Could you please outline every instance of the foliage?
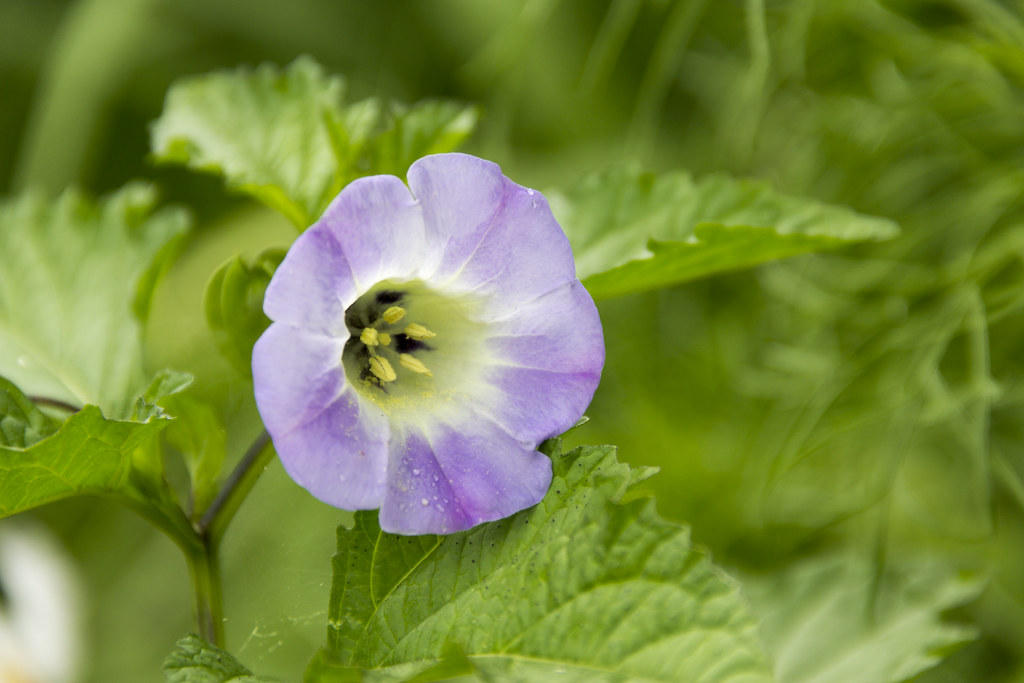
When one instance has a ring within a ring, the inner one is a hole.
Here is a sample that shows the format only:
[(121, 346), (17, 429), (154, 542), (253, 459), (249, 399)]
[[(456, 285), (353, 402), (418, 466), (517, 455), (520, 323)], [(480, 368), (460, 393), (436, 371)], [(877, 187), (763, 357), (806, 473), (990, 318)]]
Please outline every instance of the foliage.
[(181, 209), (154, 210), (156, 196), (154, 188), (136, 183), (96, 203), (75, 192), (67, 192), (53, 203), (34, 193), (0, 203), (0, 253), (4, 254), (4, 268), (0, 270), (0, 373), (26, 392), (79, 405), (92, 403), (124, 417), (133, 405), (133, 392), (141, 390), (144, 379), (139, 316), (145, 316), (159, 273), (173, 253), (188, 222)]
[(210, 644), (193, 634), (189, 634), (177, 642), (175, 651), (164, 661), (163, 668), (168, 683), (266, 683), (273, 680), (255, 676), (227, 652)]
[[(77, 499), (92, 493), (125, 502), (182, 544), (194, 570), (213, 511), (239, 507), (218, 497), (260, 426), (252, 405), (247, 356), (264, 325), (260, 296), (288, 241), (315, 218), (339, 187), (367, 172), (400, 174), (417, 155), (458, 148), (498, 161), (510, 176), (545, 191), (576, 248), (578, 272), (600, 303), (609, 357), (587, 427), (565, 437), (567, 443), (617, 443), (622, 460), (662, 470), (626, 494), (609, 479), (588, 480), (589, 507), (561, 511), (583, 525), (532, 550), (566, 580), (614, 570), (570, 549), (616, 549), (625, 536), (600, 540), (613, 523), (672, 536), (671, 548), (707, 576), (759, 631), (778, 680), (1018, 680), (1023, 670), (1024, 474), (1020, 339), (1024, 334), (1022, 148), (1024, 18), (1019, 8), (993, 0), (894, 0), (586, 3), (443, 0), (438, 4), (306, 3), (299, 7), (139, 0), (114, 9), (109, 2), (0, 4), (0, 122), (0, 184), (9, 196), (0, 207), (0, 508), (47, 522), (74, 553), (89, 592), (85, 640), (93, 660), (85, 680), (147, 680), (187, 626), (185, 563), (112, 506)], [(528, 564), (507, 564), (531, 514), (446, 539), (415, 539), (407, 555), (362, 512), (355, 527), (339, 530), (339, 551), (356, 562), (352, 587), (325, 612), (333, 519), (289, 484), (272, 462), (219, 551), (228, 614), (226, 650), (192, 638), (182, 641), (166, 674), (173, 681), (257, 680), (247, 667), (292, 681), (333, 627), (307, 674), (325, 680), (432, 680), (510, 675), (544, 681), (551, 663), (480, 656), (500, 640), (489, 628), (467, 635), (467, 620), (507, 607), (547, 625), (553, 617), (526, 599), (510, 604), (478, 594), (501, 579), (529, 581)], [(369, 570), (357, 549), (377, 538), (391, 596), (358, 591)], [(275, 210), (292, 223), (275, 232), (255, 207), (244, 211), (212, 181), (181, 169), (212, 172), (231, 190)], [(135, 178), (148, 178), (199, 216), (193, 232), (180, 208), (156, 208), (155, 193)], [(537, 630), (564, 658), (583, 651), (574, 631)], [(462, 559), (433, 595), (418, 573)], [(416, 615), (407, 594), (429, 606), (475, 599), (471, 608)], [(655, 515), (640, 495), (655, 494), (661, 517), (685, 521), (716, 563), (678, 527)], [(409, 636), (390, 654), (355, 632), (393, 638), (389, 626)], [(467, 554), (469, 539), (500, 537), (502, 552)], [(577, 656), (558, 677), (592, 680)], [(431, 549), (404, 580), (387, 572)], [(506, 567), (500, 577), (472, 573), (473, 561)], [(288, 66), (236, 67), (306, 53)], [(186, 392), (182, 374), (153, 372), (168, 366), (197, 375)], [(273, 452), (267, 447), (250, 460), (261, 473)], [(626, 598), (590, 620), (606, 625)], [(737, 651), (758, 652), (752, 630)], [(566, 559), (543, 557), (558, 540)], [(645, 625), (625, 617), (623, 637)], [(611, 457), (588, 447), (572, 457)], [(671, 604), (633, 603), (654, 612)], [(612, 647), (591, 651), (614, 660)]]
[(122, 420), (107, 419), (97, 406), (87, 405), (61, 422), (45, 413), (12, 384), (0, 378), (0, 423), (4, 428), (6, 443), (0, 446), (0, 517), (6, 517), (69, 497), (89, 495), (111, 497), (135, 509), (172, 535), (179, 533), (185, 523), (176, 506), (172, 493), (164, 479), (164, 468), (154, 438), (172, 420), (155, 402), (183, 390), (191, 381), (191, 376), (166, 370), (157, 375), (144, 395), (138, 397), (130, 418)]
[(152, 143), (155, 159), (165, 163), (185, 164), (194, 169), (222, 174), (232, 188), (249, 195), (285, 215), (300, 231), (312, 223), (342, 187), (355, 177), (375, 173), (402, 173), (414, 159), (424, 155), (454, 149), (474, 130), (477, 116), (473, 108), (448, 102), (425, 101), (411, 108), (394, 105), (387, 107), (372, 99), (343, 106), (344, 80), (324, 75), (322, 67), (309, 58), (299, 58), (283, 72), (272, 66), (203, 75), (181, 81), (169, 91), (163, 115), (152, 125)]
[(282, 250), (267, 250), (250, 263), (240, 256), (235, 256), (219, 268), (207, 284), (204, 299), (204, 310), (207, 321), (219, 350), (242, 376), (250, 376), (251, 370), (252, 346), (270, 322), (262, 310), (263, 295), (273, 273), (284, 257)]
[(858, 241), (890, 239), (899, 231), (891, 221), (857, 215), (851, 211), (813, 201), (778, 194), (762, 183), (738, 181), (719, 174), (696, 181), (684, 173), (652, 174), (621, 167), (586, 179), (569, 197), (555, 197), (555, 207), (574, 248), (580, 278), (596, 299), (657, 289), (687, 281), (803, 253), (835, 249)]
[(837, 553), (808, 559), (769, 576), (745, 576), (744, 586), (762, 620), (761, 631), (774, 660), (776, 680), (783, 682), (834, 682), (874, 680), (907, 681), (937, 663), (949, 652), (977, 637), (974, 628), (940, 619), (941, 614), (976, 598), (983, 586), (975, 577), (951, 575), (942, 565), (921, 563), (887, 568), (881, 572), (857, 555)]
[(326, 649), (307, 674), (310, 680), (336, 680), (347, 667), (381, 668), (403, 666), (403, 675), (411, 677), (445, 663), (452, 650), (478, 680), (535, 680), (563, 674), (574, 680), (766, 680), (766, 668), (754, 623), (736, 587), (710, 563), (705, 553), (690, 547), (688, 530), (658, 518), (650, 499), (621, 500), (654, 472), (630, 469), (617, 461), (611, 447), (584, 447), (562, 454), (557, 441), (551, 446), (555, 472), (551, 490), (541, 503), (506, 520), (448, 536), (404, 537), (382, 533), (372, 513), (358, 513), (354, 529), (339, 528)]
[(0, 377), (0, 447), (11, 448), (28, 448), (57, 431), (58, 422), (41, 410), (12, 384)]

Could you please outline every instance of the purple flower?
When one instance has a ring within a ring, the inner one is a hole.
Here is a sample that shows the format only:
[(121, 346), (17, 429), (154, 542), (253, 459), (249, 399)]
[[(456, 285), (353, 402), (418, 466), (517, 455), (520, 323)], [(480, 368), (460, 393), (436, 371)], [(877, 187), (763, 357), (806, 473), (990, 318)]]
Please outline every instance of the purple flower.
[(403, 534), (448, 533), (507, 516), (540, 501), (551, 482), (551, 464), (536, 448), (540, 442), (571, 427), (587, 408), (598, 383), (605, 355), (600, 321), (591, 297), (577, 279), (569, 243), (541, 194), (513, 183), (491, 162), (458, 153), (420, 158), (408, 171), (408, 188), (395, 176), (372, 176), (354, 181), (340, 193), (317, 222), (297, 239), (267, 288), (263, 310), (274, 321), (252, 350), (256, 402), (285, 469), (295, 481), (326, 503), (350, 510), (379, 508), (382, 529)]

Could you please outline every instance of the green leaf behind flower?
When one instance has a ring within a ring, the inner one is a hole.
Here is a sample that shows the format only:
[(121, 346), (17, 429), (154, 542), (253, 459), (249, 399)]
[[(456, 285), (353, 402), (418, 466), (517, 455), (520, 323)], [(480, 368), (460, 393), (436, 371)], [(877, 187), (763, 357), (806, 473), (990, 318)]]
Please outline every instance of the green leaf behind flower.
[(683, 171), (658, 175), (620, 167), (590, 177), (568, 195), (551, 195), (552, 207), (573, 245), (578, 275), (596, 300), (660, 288), (793, 255), (842, 247), (857, 242), (890, 239), (898, 234), (897, 226), (888, 220), (860, 215), (847, 209), (814, 200), (781, 195), (762, 182), (738, 180), (720, 174), (695, 181)]
[(189, 634), (177, 642), (175, 651), (163, 662), (163, 669), (166, 681), (170, 683), (270, 683), (275, 679), (254, 676), (251, 671), (241, 664), (229, 653), (206, 642), (194, 634)]
[(330, 112), (339, 112), (345, 87), (341, 78), (325, 75), (322, 68), (310, 58), (299, 58), (283, 71), (267, 63), (253, 70), (245, 67), (180, 79), (168, 91), (162, 116), (151, 126), (152, 149), (158, 161), (184, 164), (195, 170), (221, 173), (232, 188), (252, 196), (285, 215), (298, 226), (305, 227), (329, 198), (336, 168), (323, 118)]
[(186, 165), (195, 170), (222, 174), (229, 187), (246, 194), (279, 211), (301, 230), (311, 224), (346, 183), (359, 176), (380, 173), (404, 174), (412, 160), (429, 153), (451, 151), (471, 133), (478, 117), (474, 107), (448, 102), (427, 101), (409, 107), (385, 106), (374, 98), (344, 105), (344, 81), (339, 77), (326, 75), (322, 67), (309, 57), (301, 57), (284, 69), (267, 64), (254, 69), (244, 68), (182, 79), (173, 85), (167, 95), (164, 112), (151, 128), (151, 145), (156, 161)]
[(225, 357), (243, 377), (251, 376), (251, 356), (254, 343), (271, 322), (263, 312), (263, 299), (266, 288), (274, 272), (283, 259), (286, 252), (280, 249), (272, 249), (264, 252), (251, 261), (239, 256), (232, 258), (218, 269), (207, 284), (204, 297), (204, 312), (218, 348)]
[(688, 529), (659, 519), (652, 500), (632, 498), (635, 485), (651, 471), (633, 471), (617, 461), (613, 447), (582, 447), (567, 453), (554, 452), (554, 481), (543, 502), (512, 517), (449, 536), (404, 537), (381, 532), (373, 513), (357, 513), (354, 529), (339, 528), (326, 646), (307, 670), (307, 681), (373, 680), (388, 681), (438, 680), (441, 675), (467, 675), (473, 680), (540, 680), (597, 681), (768, 680), (768, 669), (756, 632), (756, 625), (735, 585), (712, 565), (707, 555), (691, 546)]
[(474, 131), (478, 118), (478, 109), (454, 102), (439, 100), (427, 100), (410, 107), (393, 105), (391, 119), (370, 148), (370, 166), (374, 173), (386, 173), (403, 177), (412, 163), (423, 156), (451, 151), (458, 148)]
[(119, 418), (129, 415), (135, 393), (144, 383), (139, 313), (144, 313), (169, 249), (179, 242), (187, 227), (187, 217), (181, 210), (165, 209), (153, 212), (156, 196), (151, 187), (134, 184), (96, 203), (72, 191), (52, 202), (32, 193), (0, 203), (0, 251), (4, 256), (4, 268), (0, 270), (0, 373), (27, 393), (80, 405), (95, 404)]

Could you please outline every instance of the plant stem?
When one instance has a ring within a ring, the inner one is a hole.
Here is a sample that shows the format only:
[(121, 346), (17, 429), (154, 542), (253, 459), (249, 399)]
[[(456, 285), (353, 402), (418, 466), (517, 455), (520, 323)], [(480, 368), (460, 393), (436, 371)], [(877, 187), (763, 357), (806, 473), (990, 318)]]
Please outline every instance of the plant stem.
[(224, 647), (223, 609), (219, 559), (219, 544), (225, 529), (246, 496), (275, 452), (269, 447), (270, 435), (264, 430), (251, 445), (229, 477), (213, 502), (198, 521), (190, 526), (186, 521), (184, 529), (159, 515), (155, 515), (144, 505), (140, 505), (141, 512), (171, 536), (185, 553), (193, 591), (195, 617), (198, 634), (206, 641), (219, 647)]
[(83, 409), (79, 406), (76, 406), (64, 401), (43, 396), (28, 396), (29, 400), (36, 404), (55, 408), (66, 411), (70, 413), (76, 413)]
[(203, 538), (216, 544), (239, 507), (262, 473), (275, 453), (270, 446), (270, 437), (267, 431), (263, 430), (243, 456), (224, 484), (217, 496), (204, 513), (196, 526), (196, 530)]
[(154, 501), (139, 500), (127, 495), (123, 501), (165, 532), (184, 552), (188, 566), (193, 591), (195, 619), (198, 633), (206, 641), (219, 647), (224, 647), (223, 609), (219, 559), (219, 545), (225, 529), (274, 454), (268, 433), (264, 430), (253, 442), (226, 481), (215, 499), (197, 522), (190, 524), (177, 506), (173, 506), (173, 512), (154, 506)]
[(218, 542), (205, 537), (200, 547), (191, 552), (186, 553), (193, 588), (195, 617), (199, 635), (208, 642), (219, 647), (224, 647), (224, 635), (221, 586), (219, 564)]

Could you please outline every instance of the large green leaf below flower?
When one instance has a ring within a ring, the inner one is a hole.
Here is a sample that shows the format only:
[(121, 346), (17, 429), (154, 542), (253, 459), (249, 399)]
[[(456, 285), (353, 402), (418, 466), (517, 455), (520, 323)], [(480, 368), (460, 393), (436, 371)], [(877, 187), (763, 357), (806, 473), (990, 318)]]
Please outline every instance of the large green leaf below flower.
[(33, 193), (0, 202), (0, 251), (5, 259), (0, 273), (0, 373), (26, 393), (79, 405), (96, 404), (112, 417), (126, 417), (145, 382), (139, 317), (145, 317), (156, 281), (179, 244), (187, 226), (187, 215), (179, 209), (153, 210), (157, 196), (151, 187), (135, 183), (96, 203), (70, 190), (54, 202)]
[(384, 681), (439, 680), (457, 675), (477, 680), (654, 681), (755, 681), (768, 679), (768, 667), (756, 633), (756, 624), (734, 584), (711, 564), (707, 554), (692, 547), (687, 529), (658, 518), (652, 500), (635, 497), (634, 486), (650, 474), (617, 462), (614, 447), (582, 447), (564, 454), (553, 444), (554, 482), (542, 503), (513, 517), (448, 536), (402, 537), (381, 532), (373, 513), (357, 513), (354, 529), (339, 528), (326, 646), (309, 666), (307, 681), (377, 680)]
[(893, 221), (858, 214), (846, 208), (777, 193), (764, 182), (739, 180), (720, 174), (697, 180), (682, 171), (655, 175), (624, 166), (590, 176), (566, 196), (551, 192), (551, 204), (574, 249), (578, 275), (596, 300), (660, 288), (797, 254), (834, 249), (859, 242), (889, 239), (899, 233)]
[(476, 128), (476, 108), (451, 102), (426, 101), (410, 107), (385, 106), (373, 98), (347, 105), (343, 102), (345, 86), (341, 77), (325, 75), (323, 68), (309, 57), (301, 57), (283, 70), (270, 64), (185, 78), (175, 83), (169, 90), (162, 115), (151, 127), (151, 144), (156, 160), (222, 174), (230, 188), (245, 193), (280, 212), (302, 230), (312, 223), (341, 188), (357, 176), (379, 173), (404, 173), (410, 163), (422, 155), (453, 150)]

